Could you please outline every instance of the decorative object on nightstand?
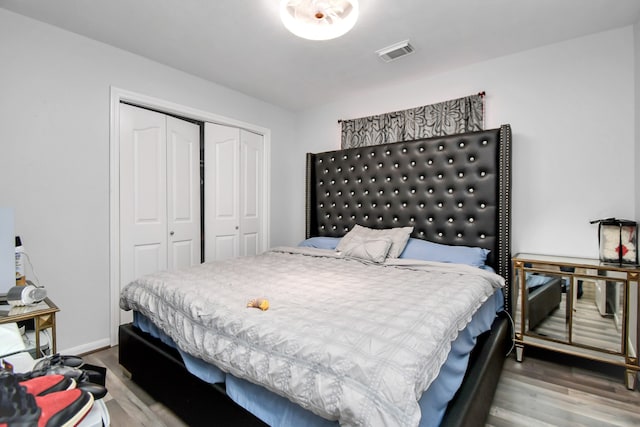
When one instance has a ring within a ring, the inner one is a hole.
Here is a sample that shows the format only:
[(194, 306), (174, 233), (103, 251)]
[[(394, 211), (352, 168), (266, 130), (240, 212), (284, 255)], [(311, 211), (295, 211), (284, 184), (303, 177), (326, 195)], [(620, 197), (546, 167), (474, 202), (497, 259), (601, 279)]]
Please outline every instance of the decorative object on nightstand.
[(20, 286), (24, 286), (26, 283), (25, 270), (24, 259), (25, 255), (24, 248), (22, 244), (20, 236), (15, 236), (15, 254), (16, 276), (16, 285)]
[(607, 263), (614, 263), (620, 265), (638, 265), (637, 242), (637, 222), (633, 221), (613, 218), (594, 220), (589, 223), (593, 224), (598, 223), (598, 230), (599, 252), (600, 261)]
[(25, 285), (15, 286), (10, 289), (9, 290), (6, 297), (9, 305), (16, 306), (23, 306), (35, 304), (40, 302), (46, 298), (46, 290), (41, 287), (37, 287), (29, 281), (26, 281), (30, 284)]
[[(519, 362), (523, 360), (525, 346), (537, 347), (624, 367), (625, 371), (625, 383), (628, 389), (635, 389), (640, 368), (639, 358), (640, 340), (638, 310), (640, 306), (640, 267), (633, 265), (621, 265), (605, 263), (595, 259), (530, 254), (520, 253), (513, 258), (514, 276), (516, 287), (514, 320), (516, 357)], [(582, 295), (578, 297), (579, 281), (581, 285)]]

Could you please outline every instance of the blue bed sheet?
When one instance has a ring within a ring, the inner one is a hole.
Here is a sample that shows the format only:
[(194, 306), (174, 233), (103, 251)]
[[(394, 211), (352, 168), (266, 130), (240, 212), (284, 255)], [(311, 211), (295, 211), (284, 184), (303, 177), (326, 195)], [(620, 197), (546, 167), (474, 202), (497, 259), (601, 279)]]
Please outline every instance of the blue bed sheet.
[[(317, 427), (338, 425), (337, 421), (330, 421), (320, 417), (282, 397), (259, 386), (225, 373), (216, 367), (186, 353), (178, 349), (189, 372), (206, 382), (213, 383), (225, 383), (227, 393), (231, 399), (263, 421), (274, 427), (308, 426)], [(419, 402), (422, 414), (420, 427), (435, 427), (439, 425), (449, 402), (461, 384), (468, 365), (469, 357), (479, 335), (490, 329), (497, 313), (503, 310), (503, 292), (499, 289), (492, 297), (488, 299), (474, 315), (470, 324), (461, 332), (453, 343), (448, 357), (435, 380), (423, 394)], [(175, 343), (149, 320), (139, 313), (134, 313), (134, 325), (160, 339), (166, 344), (176, 348)]]

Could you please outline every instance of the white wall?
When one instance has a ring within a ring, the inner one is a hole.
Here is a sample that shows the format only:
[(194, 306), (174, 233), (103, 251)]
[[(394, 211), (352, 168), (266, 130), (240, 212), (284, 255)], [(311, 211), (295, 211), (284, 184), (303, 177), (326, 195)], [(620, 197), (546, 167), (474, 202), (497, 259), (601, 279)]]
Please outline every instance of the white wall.
[(304, 148), (313, 151), (338, 150), (340, 142), (338, 119), (360, 117), (424, 105), (486, 91), (486, 128), (493, 128), (505, 123), (511, 124), (513, 133), (513, 250), (577, 256), (598, 256), (596, 225), (589, 225), (589, 220), (611, 216), (630, 219), (635, 217), (634, 102), (634, 53), (632, 27), (626, 27), (483, 62), (433, 77), (346, 96), (340, 101), (304, 112), (298, 117), (298, 139), (305, 140)]
[[(635, 84), (634, 88), (635, 100), (635, 132), (634, 136), (635, 148), (635, 165), (640, 165), (640, 20), (634, 26), (634, 68)], [(635, 220), (640, 222), (640, 185), (636, 185), (634, 194), (635, 198)], [(640, 168), (634, 167), (635, 171), (634, 182), (640, 182)]]
[[(123, 51), (0, 9), (0, 183), (0, 206), (15, 207), (16, 233), (21, 236), (41, 282), (61, 311), (58, 316), (58, 348), (80, 350), (109, 344), (109, 89), (113, 86), (271, 129), (272, 155), (274, 159), (282, 158), (293, 143), (293, 114), (277, 107)], [(287, 225), (304, 212), (278, 208), (289, 205), (287, 197), (294, 189), (287, 171), (278, 164), (272, 171), (273, 196), (272, 201), (272, 245), (295, 243), (301, 236)], [(288, 163), (303, 164), (302, 160), (296, 159)]]

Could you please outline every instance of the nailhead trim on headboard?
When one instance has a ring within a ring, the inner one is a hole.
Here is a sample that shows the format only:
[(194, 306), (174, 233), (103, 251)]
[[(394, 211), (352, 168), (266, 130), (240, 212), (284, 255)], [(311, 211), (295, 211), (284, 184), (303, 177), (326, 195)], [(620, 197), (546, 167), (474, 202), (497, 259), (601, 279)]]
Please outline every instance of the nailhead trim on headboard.
[[(387, 228), (405, 226), (414, 226), (413, 237), (444, 244), (474, 246), (491, 249), (489, 263), (510, 282), (510, 250), (511, 134), (509, 124), (497, 129), (404, 142), (355, 148), (307, 155), (307, 177), (306, 236), (342, 236), (356, 224), (372, 228)], [(510, 307), (510, 293), (507, 288), (506, 304)]]

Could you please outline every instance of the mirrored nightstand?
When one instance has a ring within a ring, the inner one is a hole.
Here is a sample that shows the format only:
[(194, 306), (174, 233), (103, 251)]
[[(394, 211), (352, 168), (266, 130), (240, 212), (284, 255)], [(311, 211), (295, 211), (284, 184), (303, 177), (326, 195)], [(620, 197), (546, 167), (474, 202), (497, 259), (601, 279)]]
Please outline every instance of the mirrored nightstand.
[(635, 389), (639, 367), (639, 341), (638, 308), (640, 304), (639, 286), (640, 270), (637, 266), (611, 265), (602, 263), (596, 259), (575, 258), (521, 253), (513, 257), (514, 277), (516, 285), (515, 310), (515, 335), (516, 357), (519, 362), (523, 360), (525, 346), (534, 346), (616, 365), (626, 368), (625, 382), (628, 389)]

